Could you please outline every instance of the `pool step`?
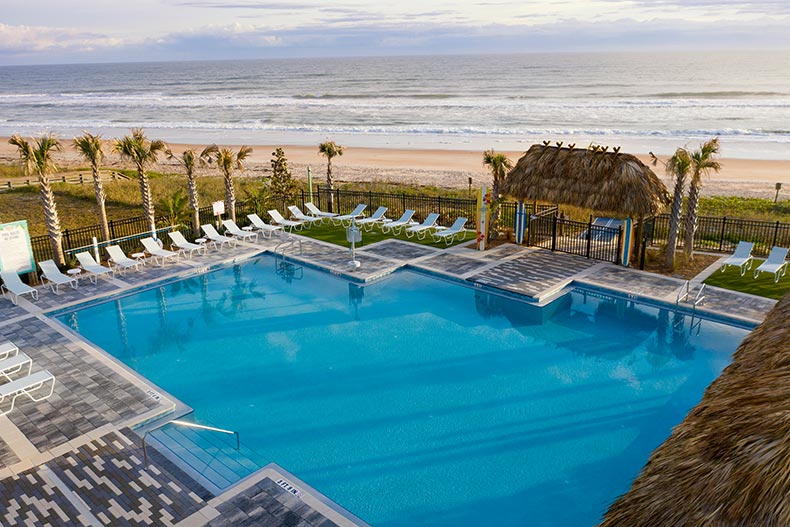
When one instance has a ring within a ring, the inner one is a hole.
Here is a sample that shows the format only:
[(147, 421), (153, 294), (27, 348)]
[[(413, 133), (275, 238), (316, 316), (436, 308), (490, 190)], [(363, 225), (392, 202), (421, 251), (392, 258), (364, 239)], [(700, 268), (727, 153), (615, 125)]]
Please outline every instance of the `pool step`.
[(151, 433), (148, 439), (149, 443), (180, 466), (203, 477), (218, 489), (225, 489), (267, 464), (263, 458), (243, 445), (237, 451), (235, 437), (210, 431), (185, 427), (171, 423)]

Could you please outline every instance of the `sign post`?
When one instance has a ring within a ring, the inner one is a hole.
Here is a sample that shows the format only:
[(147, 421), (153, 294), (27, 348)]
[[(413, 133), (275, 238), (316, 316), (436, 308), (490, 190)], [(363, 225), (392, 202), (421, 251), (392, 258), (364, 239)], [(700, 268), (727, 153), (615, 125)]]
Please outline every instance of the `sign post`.
[(225, 206), (224, 201), (217, 201), (212, 203), (213, 214), (215, 215), (216, 219), (216, 225), (217, 229), (220, 229), (221, 217), (225, 212)]
[(27, 223), (25, 220), (2, 224), (0, 224), (0, 270), (5, 271), (13, 271), (19, 274), (35, 272), (35, 263)]
[(485, 251), (487, 242), (489, 213), (488, 198), (486, 191), (486, 186), (484, 183), (481, 187), (477, 203), (478, 210), (477, 219), (477, 249), (481, 251)]

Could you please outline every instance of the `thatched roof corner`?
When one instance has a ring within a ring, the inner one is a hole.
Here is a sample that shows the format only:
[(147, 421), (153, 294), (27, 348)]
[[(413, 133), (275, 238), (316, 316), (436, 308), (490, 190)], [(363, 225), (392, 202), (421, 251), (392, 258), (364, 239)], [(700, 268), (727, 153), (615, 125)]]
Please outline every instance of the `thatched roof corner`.
[(662, 526), (751, 527), (790, 526), (790, 325), (790, 292), (779, 301), (763, 323), (744, 340), (734, 355), (733, 362), (707, 389), (702, 400), (673, 431), (671, 436), (654, 452), (628, 492), (611, 506), (599, 527), (657, 527)]
[(519, 199), (571, 205), (617, 216), (629, 216), (633, 217), (648, 216), (658, 213), (671, 199), (665, 186), (650, 168), (633, 155), (622, 153), (617, 149), (611, 152), (600, 149), (565, 148), (544, 144), (531, 146), (508, 175), (502, 189), (503, 193)]

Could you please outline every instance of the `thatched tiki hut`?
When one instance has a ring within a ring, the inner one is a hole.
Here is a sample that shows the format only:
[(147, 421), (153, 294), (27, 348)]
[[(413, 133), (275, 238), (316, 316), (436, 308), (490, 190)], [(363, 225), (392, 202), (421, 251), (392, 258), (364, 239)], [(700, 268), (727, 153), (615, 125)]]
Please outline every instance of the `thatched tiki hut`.
[(774, 527), (790, 525), (790, 328), (787, 323), (790, 318), (790, 294), (786, 294), (768, 315), (765, 321), (744, 340), (734, 355), (733, 362), (707, 389), (701, 401), (673, 431), (671, 436), (652, 454), (642, 472), (633, 483), (631, 489), (611, 506), (599, 527)]
[[(552, 146), (545, 142), (541, 145), (532, 145), (509, 173), (502, 188), (503, 193), (524, 201), (538, 201), (576, 206), (616, 217), (644, 218), (655, 214), (671, 200), (665, 186), (650, 168), (633, 155), (621, 153), (619, 147), (610, 152), (603, 147), (577, 148), (573, 144), (562, 148), (562, 143)], [(637, 240), (642, 238), (639, 232)]]

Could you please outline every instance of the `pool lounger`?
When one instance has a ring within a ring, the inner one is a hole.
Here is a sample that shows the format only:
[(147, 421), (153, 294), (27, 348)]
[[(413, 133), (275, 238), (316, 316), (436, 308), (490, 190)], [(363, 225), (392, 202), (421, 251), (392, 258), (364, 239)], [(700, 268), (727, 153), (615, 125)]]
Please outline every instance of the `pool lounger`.
[(291, 231), (295, 229), (300, 230), (305, 224), (301, 221), (293, 221), (285, 219), (276, 209), (268, 210), (268, 213), (274, 223), (286, 230)]
[[(43, 370), (5, 384), (0, 385), (0, 416), (8, 414), (14, 409), (17, 398), (24, 395), (36, 402), (42, 401), (50, 397), (54, 391), (55, 378), (48, 370)], [(38, 391), (45, 387), (49, 383), (49, 390), (46, 394), (36, 395)], [(8, 409), (4, 409), (7, 399), (11, 401)]]
[(158, 242), (151, 237), (147, 237), (140, 240), (146, 252), (151, 255), (155, 263), (161, 258), (160, 266), (164, 266), (168, 259), (173, 259), (174, 261), (178, 261), (179, 254), (176, 252), (163, 249), (159, 246)]
[(450, 228), (433, 233), (432, 237), (435, 243), (443, 241), (449, 246), (456, 240), (462, 240), (466, 237), (467, 230), (464, 228), (468, 218), (458, 217)]
[(0, 375), (4, 377), (9, 381), (13, 380), (10, 375), (16, 374), (26, 368), (27, 370), (26, 375), (30, 375), (32, 370), (32, 359), (24, 353), (18, 353), (17, 355), (1, 360), (0, 361)]
[(89, 252), (80, 252), (75, 255), (84, 271), (88, 274), (89, 278), (92, 283), (97, 284), (98, 276), (110, 273), (114, 273), (112, 269), (101, 265), (96, 262)]
[(761, 272), (773, 273), (775, 277), (773, 282), (777, 283), (786, 272), (787, 264), (786, 258), (790, 249), (776, 246), (772, 248), (772, 250), (768, 257), (754, 272), (754, 278), (756, 279)]
[(182, 254), (186, 257), (191, 257), (195, 251), (199, 254), (206, 254), (208, 250), (206, 246), (190, 242), (186, 240), (181, 232), (177, 231), (167, 232), (172, 242), (171, 246), (171, 250), (174, 250)]
[(296, 221), (300, 221), (304, 222), (304, 226), (309, 229), (315, 222), (322, 223), (323, 219), (319, 217), (305, 215), (297, 206), (293, 205), (287, 207), (292, 217)]
[(249, 241), (257, 241), (258, 233), (251, 230), (247, 231), (240, 229), (234, 221), (229, 219), (221, 221), (226, 230), (226, 233), (230, 233), (234, 238)]
[(272, 234), (278, 232), (282, 232), (282, 227), (273, 225), (266, 224), (258, 215), (253, 213), (248, 215), (247, 216), (251, 223), (254, 228), (265, 238), (271, 238)]
[(67, 284), (74, 289), (77, 289), (78, 285), (78, 280), (74, 277), (69, 276), (62, 273), (53, 260), (44, 260), (46, 261), (37, 262), (42, 271), (40, 278), (41, 282), (45, 284), (49, 284), (54, 294), (59, 294), (59, 286), (62, 285)]
[(201, 229), (202, 229), (208, 242), (212, 243), (221, 250), (222, 246), (227, 243), (230, 249), (231, 246), (235, 247), (237, 242), (234, 238), (222, 235), (217, 231), (213, 225), (209, 224), (201, 225)]
[(352, 220), (363, 217), (363, 213), (367, 206), (368, 205), (362, 204), (358, 204), (356, 208), (349, 214), (332, 217), (331, 220), (334, 225), (343, 225), (350, 226)]
[(411, 238), (416, 235), (419, 240), (424, 240), (430, 229), (435, 229), (435, 224), (439, 217), (439, 213), (430, 213), (422, 223), (408, 228), (405, 231), (407, 237)]
[(331, 218), (339, 216), (337, 213), (326, 212), (322, 211), (311, 202), (305, 203), (305, 207), (312, 216), (320, 218), (322, 220), (330, 221), (331, 223)]
[(384, 216), (388, 209), (388, 207), (380, 206), (370, 217), (358, 220), (356, 220), (356, 225), (367, 230), (368, 232), (372, 232), (375, 225), (386, 221)]
[(392, 233), (399, 236), (404, 228), (416, 225), (416, 222), (412, 221), (412, 218), (415, 213), (415, 211), (411, 209), (407, 209), (399, 219), (394, 221), (384, 219), (381, 225), (381, 230), (383, 234)]
[(0, 361), (16, 355), (19, 351), (17, 346), (11, 341), (0, 343)]
[(19, 296), (29, 293), (34, 300), (38, 300), (38, 291), (35, 289), (23, 283), (16, 272), (12, 271), (0, 271), (0, 276), (3, 282), (0, 286), (0, 290), (5, 298), (6, 293), (8, 293), (13, 304), (17, 306), (18, 302)]
[(722, 264), (721, 271), (724, 272), (728, 266), (739, 267), (741, 276), (745, 275), (746, 270), (751, 269), (752, 263), (752, 257), (751, 253), (755, 243), (740, 241), (737, 246), (734, 254), (726, 259)]
[(109, 256), (109, 263), (114, 267), (115, 271), (124, 274), (127, 268), (135, 268), (138, 272), (143, 263), (142, 261), (129, 258), (118, 245), (113, 245), (105, 247), (105, 249)]

